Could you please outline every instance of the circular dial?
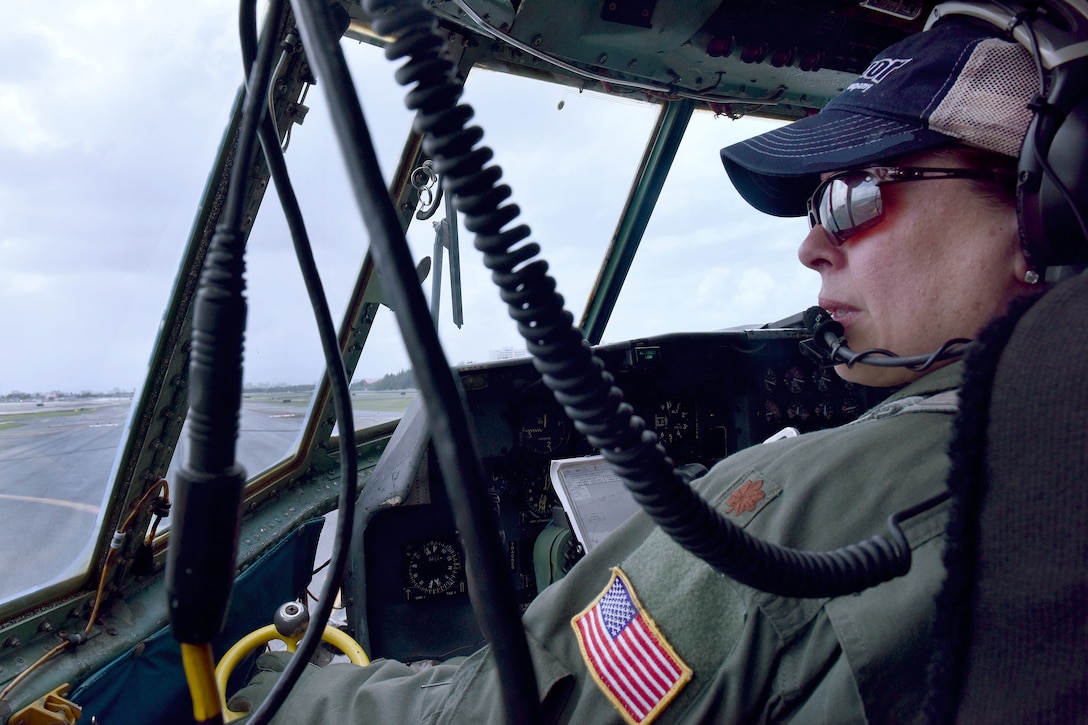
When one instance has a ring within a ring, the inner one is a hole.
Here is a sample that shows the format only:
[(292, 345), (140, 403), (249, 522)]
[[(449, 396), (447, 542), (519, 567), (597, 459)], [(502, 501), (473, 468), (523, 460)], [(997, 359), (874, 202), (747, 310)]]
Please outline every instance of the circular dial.
[(805, 373), (799, 366), (794, 366), (785, 372), (784, 377), (784, 381), (789, 392), (796, 394), (800, 393), (804, 388), (807, 381)]
[(489, 489), (495, 491), (498, 496), (503, 496), (509, 488), (510, 484), (510, 475), (506, 470), (496, 467), (491, 470), (491, 482)]
[(790, 421), (806, 421), (809, 417), (809, 412), (801, 401), (795, 401), (790, 403), (787, 409), (787, 416)]
[(550, 491), (547, 473), (527, 477), (524, 486), (523, 493), (525, 505), (530, 516), (537, 519), (550, 518), (553, 500)]
[(773, 425), (778, 425), (781, 423), (782, 417), (781, 411), (778, 405), (774, 402), (770, 400), (764, 400), (764, 410), (763, 415), (768, 424)]
[(437, 540), (428, 540), (418, 544), (410, 545), (405, 552), (407, 581), (409, 588), (428, 595), (437, 595), (451, 591), (459, 580), (462, 569), (461, 557), (455, 545), (447, 541)]
[(521, 412), (519, 424), (519, 441), (525, 448), (533, 452), (543, 454), (552, 454), (559, 450), (569, 439), (572, 427), (572, 423), (562, 411), (543, 403), (536, 403), (525, 407)]

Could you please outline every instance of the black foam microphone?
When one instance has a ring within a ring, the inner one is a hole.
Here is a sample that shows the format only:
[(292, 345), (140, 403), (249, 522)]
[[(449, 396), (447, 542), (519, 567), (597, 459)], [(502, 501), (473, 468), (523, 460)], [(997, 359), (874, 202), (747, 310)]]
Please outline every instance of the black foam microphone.
[(844, 327), (832, 317), (830, 313), (818, 306), (814, 306), (807, 309), (803, 314), (803, 321), (805, 328), (813, 335), (812, 340), (807, 341), (811, 347), (811, 353), (816, 355), (821, 365), (833, 365), (841, 363), (850, 363), (848, 359), (838, 357), (838, 353), (846, 344)]
[(962, 337), (949, 340), (932, 353), (912, 356), (900, 356), (890, 351), (876, 348), (858, 352), (852, 351), (846, 343), (844, 326), (833, 319), (830, 313), (818, 306), (812, 306), (803, 313), (803, 323), (813, 337), (800, 343), (802, 353), (822, 367), (830, 367), (842, 364), (852, 366), (858, 363), (881, 367), (905, 367), (917, 372), (926, 371), (937, 362), (958, 358), (964, 355), (970, 347), (971, 341)]

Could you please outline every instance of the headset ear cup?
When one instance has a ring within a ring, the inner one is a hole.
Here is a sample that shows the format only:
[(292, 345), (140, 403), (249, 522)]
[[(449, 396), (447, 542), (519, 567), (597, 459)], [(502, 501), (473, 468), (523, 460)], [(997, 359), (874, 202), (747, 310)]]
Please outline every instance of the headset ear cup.
[[(1088, 239), (1081, 222), (1088, 216), (1088, 61), (1081, 59), (1056, 68), (1049, 98), (1030, 126), (1020, 156), (1017, 201), (1021, 238), (1031, 268), (1041, 271), (1049, 266), (1088, 265)], [(1060, 188), (1046, 173), (1040, 158), (1045, 159), (1064, 189)]]

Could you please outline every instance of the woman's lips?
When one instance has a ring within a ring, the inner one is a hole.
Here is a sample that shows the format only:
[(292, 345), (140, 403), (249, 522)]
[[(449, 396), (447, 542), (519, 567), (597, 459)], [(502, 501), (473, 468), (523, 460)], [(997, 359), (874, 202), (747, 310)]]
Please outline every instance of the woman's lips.
[(841, 324), (844, 328), (849, 326), (853, 322), (860, 316), (860, 311), (854, 307), (832, 300), (820, 300), (819, 303), (831, 316), (835, 321)]

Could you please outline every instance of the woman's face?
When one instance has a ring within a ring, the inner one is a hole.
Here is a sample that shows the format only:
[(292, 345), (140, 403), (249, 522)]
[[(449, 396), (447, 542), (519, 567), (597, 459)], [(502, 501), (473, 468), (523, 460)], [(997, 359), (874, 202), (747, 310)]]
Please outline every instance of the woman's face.
[[(801, 262), (821, 274), (822, 284), (818, 303), (843, 325), (849, 347), (855, 351), (881, 347), (902, 356), (930, 353), (952, 338), (973, 338), (988, 321), (1003, 313), (1011, 299), (1029, 288), (1022, 280), (1028, 268), (1020, 249), (1015, 209), (980, 193), (973, 183), (958, 178), (882, 185), (884, 216), (880, 222), (836, 247), (826, 229), (816, 225), (798, 248)], [(841, 364), (836, 371), (847, 381), (876, 386), (897, 385), (919, 377), (907, 368), (881, 368), (859, 364), (850, 369)], [(954, 156), (939, 150), (896, 160), (895, 165), (942, 168), (963, 166)]]

